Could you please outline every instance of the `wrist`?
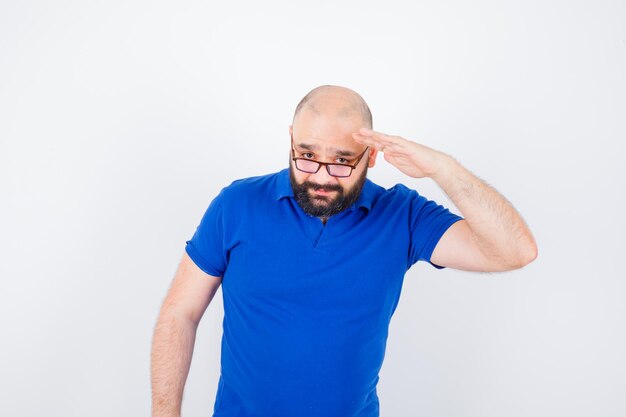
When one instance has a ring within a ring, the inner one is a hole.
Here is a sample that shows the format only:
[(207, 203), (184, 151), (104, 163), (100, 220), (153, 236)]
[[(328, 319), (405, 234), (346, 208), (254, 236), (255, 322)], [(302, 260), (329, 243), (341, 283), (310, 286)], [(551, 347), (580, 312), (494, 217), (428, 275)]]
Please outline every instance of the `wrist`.
[(436, 168), (434, 172), (429, 176), (440, 185), (443, 185), (449, 179), (453, 177), (453, 172), (458, 166), (458, 162), (451, 156), (443, 152), (439, 152), (437, 156), (437, 163), (435, 164)]

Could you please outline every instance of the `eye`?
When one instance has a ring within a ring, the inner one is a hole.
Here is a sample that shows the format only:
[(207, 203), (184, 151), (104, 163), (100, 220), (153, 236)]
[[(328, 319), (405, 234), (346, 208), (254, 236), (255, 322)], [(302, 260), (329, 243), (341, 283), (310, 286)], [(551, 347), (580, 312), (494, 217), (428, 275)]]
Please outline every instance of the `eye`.
[(342, 164), (346, 164), (350, 161), (345, 158), (337, 158), (337, 161)]
[[(302, 156), (305, 158), (313, 158), (313, 153), (309, 152), (305, 152), (307, 153), (303, 153)], [(309, 155), (311, 156), (306, 156)]]

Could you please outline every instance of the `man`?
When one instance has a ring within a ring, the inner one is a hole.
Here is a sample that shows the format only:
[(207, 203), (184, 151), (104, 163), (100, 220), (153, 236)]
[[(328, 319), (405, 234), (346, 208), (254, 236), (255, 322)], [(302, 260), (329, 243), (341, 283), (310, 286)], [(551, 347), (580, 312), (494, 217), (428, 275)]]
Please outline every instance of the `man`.
[[(197, 325), (221, 283), (224, 303), (224, 314), (220, 378), (214, 408), (214, 417), (372, 417), (380, 415), (376, 386), (385, 351), (388, 326), (397, 305), (405, 272), (420, 259), (439, 269), (446, 267), (470, 271), (505, 271), (523, 267), (537, 257), (536, 243), (523, 220), (501, 195), (466, 170), (451, 156), (401, 137), (373, 131), (370, 110), (359, 94), (340, 86), (321, 86), (308, 93), (297, 107), (290, 130), (289, 168), (272, 174), (238, 180), (223, 189), (211, 203), (190, 241), (162, 308), (154, 335), (152, 361), (153, 417), (179, 416), (184, 385), (191, 361)], [(450, 197), (465, 217), (459, 216), (401, 184), (386, 190), (366, 178), (367, 169), (374, 166), (379, 151), (387, 161), (412, 178), (432, 177)]]

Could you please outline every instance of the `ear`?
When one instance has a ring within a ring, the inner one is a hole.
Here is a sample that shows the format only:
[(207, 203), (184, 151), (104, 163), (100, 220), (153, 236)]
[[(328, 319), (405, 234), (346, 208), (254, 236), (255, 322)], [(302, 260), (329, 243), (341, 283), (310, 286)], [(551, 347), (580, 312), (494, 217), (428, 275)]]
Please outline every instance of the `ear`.
[(377, 149), (372, 147), (372, 148), (369, 149), (368, 156), (368, 168), (371, 168), (375, 166), (376, 161), (376, 157), (378, 153), (378, 151)]
[(291, 137), (292, 135), (292, 125), (289, 125), (289, 133)]

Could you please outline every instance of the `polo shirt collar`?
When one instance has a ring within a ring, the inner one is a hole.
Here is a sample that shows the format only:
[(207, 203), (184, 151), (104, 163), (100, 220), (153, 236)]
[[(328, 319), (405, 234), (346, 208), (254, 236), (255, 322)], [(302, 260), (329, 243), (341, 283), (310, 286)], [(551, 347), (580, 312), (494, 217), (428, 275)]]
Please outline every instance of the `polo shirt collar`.
[(368, 213), (371, 209), (372, 202), (375, 194), (374, 184), (370, 180), (366, 178), (365, 183), (364, 181), (363, 187), (359, 196), (357, 200), (348, 210), (354, 210), (355, 208), (364, 207)]
[(289, 168), (286, 168), (278, 172), (277, 179), (276, 200), (279, 200), (285, 197), (294, 197), (294, 196), (289, 177)]
[[(360, 194), (356, 202), (346, 210), (351, 211), (363, 206), (368, 212), (371, 210), (371, 205), (375, 194), (374, 185), (367, 177)], [(294, 197), (294, 196), (289, 177), (289, 168), (282, 169), (284, 170), (279, 171), (277, 175), (276, 200), (280, 200), (285, 197)]]

